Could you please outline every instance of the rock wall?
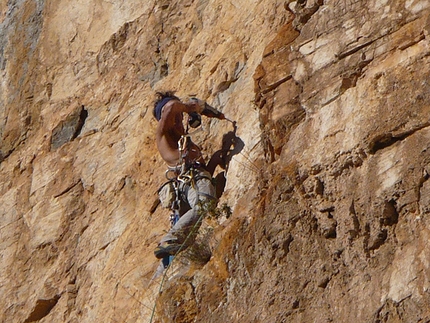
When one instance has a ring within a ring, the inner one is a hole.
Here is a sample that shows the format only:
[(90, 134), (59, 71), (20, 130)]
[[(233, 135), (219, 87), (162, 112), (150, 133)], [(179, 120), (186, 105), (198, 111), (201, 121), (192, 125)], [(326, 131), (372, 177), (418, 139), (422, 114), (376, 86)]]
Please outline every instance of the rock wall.
[[(0, 322), (426, 322), (430, 320), (429, 187), (430, 33), (430, 4), (424, 0), (404, 0), (393, 3), (383, 0), (234, 1), (208, 0), (166, 1), (122, 1), (17, 0), (0, 2), (0, 245)], [(155, 123), (151, 111), (155, 90), (174, 89), (181, 98), (196, 95), (223, 111), (237, 126), (225, 121), (204, 120), (202, 130), (192, 135), (209, 157), (223, 147), (230, 147), (228, 168), (216, 170), (219, 180), (226, 176), (226, 185), (215, 216), (206, 219), (195, 247), (176, 260), (165, 276), (153, 277), (158, 265), (152, 250), (169, 225), (168, 210), (153, 209), (156, 188), (164, 181), (164, 166), (153, 141)]]

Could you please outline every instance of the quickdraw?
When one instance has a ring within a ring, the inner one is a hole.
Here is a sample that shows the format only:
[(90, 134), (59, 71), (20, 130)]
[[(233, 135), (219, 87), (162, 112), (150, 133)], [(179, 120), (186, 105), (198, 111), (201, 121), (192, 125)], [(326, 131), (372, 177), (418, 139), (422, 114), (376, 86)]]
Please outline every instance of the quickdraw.
[(180, 197), (179, 184), (176, 180), (175, 182), (174, 180), (173, 185), (175, 192), (175, 199), (172, 203), (172, 204), (171, 208), (172, 212), (170, 215), (170, 219), (171, 227), (173, 227), (179, 219), (180, 217)]

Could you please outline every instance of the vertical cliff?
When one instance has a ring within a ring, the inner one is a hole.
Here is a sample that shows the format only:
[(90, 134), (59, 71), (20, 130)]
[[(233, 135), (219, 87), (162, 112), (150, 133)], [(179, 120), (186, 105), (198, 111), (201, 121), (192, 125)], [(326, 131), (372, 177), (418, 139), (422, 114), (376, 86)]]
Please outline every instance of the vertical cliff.
[[(425, 0), (382, 0), (226, 1), (216, 0), (154, 1), (0, 0), (0, 296), (0, 322), (426, 322), (430, 320), (430, 249), (429, 245), (430, 159), (430, 4)], [(150, 111), (156, 90), (175, 90), (178, 97), (199, 96), (237, 122), (236, 130), (226, 121), (204, 119), (202, 130), (192, 135), (208, 156), (230, 144), (230, 159), (227, 169), (218, 168), (215, 174), (225, 175), (226, 184), (215, 215), (206, 219), (195, 247), (177, 259), (165, 276), (153, 278), (158, 265), (152, 250), (169, 226), (168, 209), (151, 211), (159, 185), (164, 182), (164, 166), (153, 141), (155, 122)]]

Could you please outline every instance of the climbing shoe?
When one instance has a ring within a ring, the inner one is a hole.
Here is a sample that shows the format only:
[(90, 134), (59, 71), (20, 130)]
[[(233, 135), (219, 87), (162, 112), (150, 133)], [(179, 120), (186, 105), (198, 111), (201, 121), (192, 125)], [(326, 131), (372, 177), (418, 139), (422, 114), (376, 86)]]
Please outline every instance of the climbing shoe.
[(181, 246), (181, 245), (176, 243), (172, 243), (166, 242), (168, 243), (165, 243), (158, 245), (154, 251), (154, 254), (156, 258), (161, 259), (170, 256), (174, 256), (180, 250)]

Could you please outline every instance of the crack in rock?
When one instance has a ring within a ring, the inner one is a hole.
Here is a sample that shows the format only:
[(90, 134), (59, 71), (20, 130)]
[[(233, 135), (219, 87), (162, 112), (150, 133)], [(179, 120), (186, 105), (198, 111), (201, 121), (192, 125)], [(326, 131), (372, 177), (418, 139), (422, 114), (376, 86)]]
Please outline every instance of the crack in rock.
[(60, 300), (60, 295), (55, 295), (53, 298), (49, 299), (38, 299), (31, 313), (27, 319), (23, 322), (26, 323), (35, 322), (40, 320), (48, 315), (58, 302), (59, 298)]

